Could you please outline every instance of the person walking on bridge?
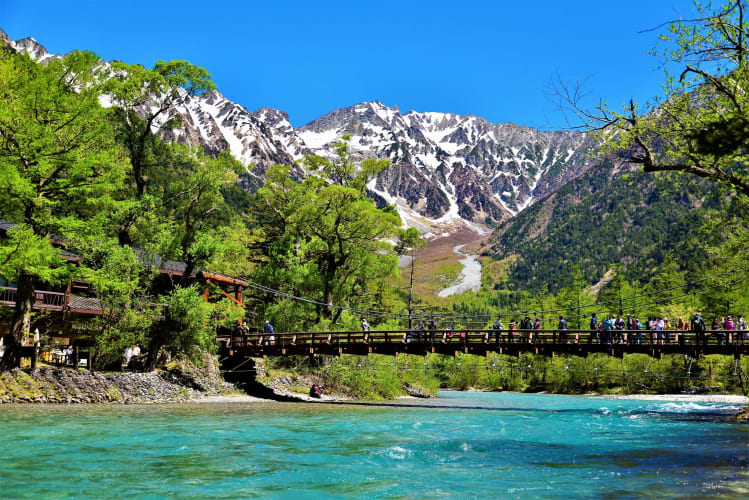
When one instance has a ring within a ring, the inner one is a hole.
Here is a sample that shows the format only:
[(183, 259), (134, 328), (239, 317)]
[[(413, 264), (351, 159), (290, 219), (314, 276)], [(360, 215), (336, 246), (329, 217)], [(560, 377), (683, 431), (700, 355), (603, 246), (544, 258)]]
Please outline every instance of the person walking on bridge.
[(266, 342), (264, 342), (268, 345), (275, 345), (274, 329), (273, 325), (268, 321), (270, 320), (265, 320), (264, 331), (264, 333), (266, 337)]
[(509, 323), (508, 337), (508, 341), (512, 343), (516, 343), (516, 323), (514, 319)]
[(598, 323), (597, 313), (592, 313), (589, 325), (591, 331), (589, 339), (589, 344), (592, 344), (594, 340), (596, 340), (600, 345), (601, 341), (598, 329), (599, 324)]
[(503, 325), (501, 321), (501, 317), (498, 317), (492, 326), (492, 331), (490, 335), (490, 339), (489, 339), (491, 342), (491, 334), (495, 337), (498, 344), (501, 342), (501, 336), (503, 328)]
[(612, 331), (614, 327), (614, 321), (612, 315), (603, 320), (602, 324), (603, 334), (603, 343), (608, 345), (612, 343)]
[(747, 334), (747, 323), (743, 316), (744, 315), (739, 315), (737, 322), (737, 331), (738, 329), (737, 337), (741, 344), (744, 345), (745, 340), (749, 340), (746, 338)]
[(366, 320), (365, 318), (361, 318), (361, 319), (360, 323), (363, 334), (363, 339), (366, 344), (368, 341), (370, 326)]
[(731, 339), (734, 344), (738, 343), (736, 341), (735, 334), (731, 333), (736, 330), (736, 326), (732, 319), (732, 316), (728, 315), (723, 324), (723, 329), (727, 331), (726, 336), (726, 340), (730, 334), (733, 338)]
[(697, 345), (707, 345), (705, 336), (706, 326), (705, 320), (701, 316), (699, 313), (696, 313), (691, 323), (691, 331), (695, 332), (696, 340)]
[(520, 331), (518, 335), (520, 343), (527, 343), (533, 326), (532, 322), (529, 316), (527, 316), (521, 320), (519, 327)]
[(567, 335), (568, 325), (566, 320), (563, 315), (560, 315), (559, 318), (558, 328), (559, 332), (559, 343), (566, 344), (567, 342)]

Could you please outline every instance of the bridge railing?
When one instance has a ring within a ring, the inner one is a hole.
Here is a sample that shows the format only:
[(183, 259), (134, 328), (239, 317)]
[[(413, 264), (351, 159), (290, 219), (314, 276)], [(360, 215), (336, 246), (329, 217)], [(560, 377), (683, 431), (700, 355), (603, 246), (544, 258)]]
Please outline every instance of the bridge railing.
[(548, 345), (590, 345), (615, 346), (620, 345), (667, 346), (692, 346), (727, 345), (749, 343), (749, 332), (716, 330), (710, 330), (701, 335), (691, 331), (669, 330), (613, 330), (609, 331), (593, 330), (558, 330), (554, 329), (501, 331), (486, 329), (436, 329), (434, 330), (396, 330), (356, 331), (292, 332), (265, 334), (252, 334), (246, 337), (232, 337), (231, 346), (235, 348), (247, 347), (276, 346), (283, 348), (300, 347), (370, 345), (388, 343), (431, 345), (443, 344), (473, 346), (481, 344), (497, 344), (501, 346), (511, 346), (515, 344)]

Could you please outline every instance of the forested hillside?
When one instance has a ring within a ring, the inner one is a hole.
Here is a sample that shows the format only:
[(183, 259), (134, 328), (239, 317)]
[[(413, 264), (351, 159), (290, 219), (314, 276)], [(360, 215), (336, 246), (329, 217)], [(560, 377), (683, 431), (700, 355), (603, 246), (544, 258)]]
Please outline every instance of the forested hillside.
[(598, 163), (582, 176), (573, 180), (516, 216), (498, 226), (483, 248), (483, 253), (498, 259), (517, 256), (507, 276), (509, 282), (532, 291), (547, 287), (549, 292), (555, 293), (572, 282), (574, 269), (577, 265), (589, 284), (595, 284), (616, 268), (623, 269), (630, 280), (649, 282), (669, 253), (689, 278), (699, 276), (705, 256), (700, 244), (705, 238), (700, 231), (710, 213), (724, 205), (715, 188), (707, 181), (689, 184), (683, 177), (674, 181), (661, 180), (621, 161), (607, 159)]

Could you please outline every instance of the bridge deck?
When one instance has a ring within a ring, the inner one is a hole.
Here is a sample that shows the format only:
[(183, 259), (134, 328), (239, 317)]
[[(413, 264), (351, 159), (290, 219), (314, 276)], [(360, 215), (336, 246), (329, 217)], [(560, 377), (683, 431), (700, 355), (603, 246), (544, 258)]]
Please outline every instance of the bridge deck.
[(598, 352), (620, 357), (626, 354), (641, 353), (657, 357), (663, 354), (684, 354), (696, 357), (711, 354), (719, 354), (739, 356), (749, 354), (749, 332), (710, 331), (699, 337), (693, 332), (675, 331), (614, 331), (611, 341), (599, 340), (595, 333), (603, 337), (603, 332), (593, 332), (589, 330), (568, 330), (563, 334), (555, 330), (516, 331), (512, 336), (503, 331), (499, 339), (493, 330), (469, 330), (457, 333), (443, 330), (412, 332), (399, 330), (395, 331), (302, 332), (253, 335), (246, 337), (219, 338), (223, 355), (257, 357), (267, 356), (367, 354), (374, 353), (396, 355), (403, 353), (422, 355), (433, 353), (453, 355), (460, 352), (481, 355), (493, 352), (503, 354), (518, 355), (525, 352), (551, 356), (564, 353), (582, 355)]

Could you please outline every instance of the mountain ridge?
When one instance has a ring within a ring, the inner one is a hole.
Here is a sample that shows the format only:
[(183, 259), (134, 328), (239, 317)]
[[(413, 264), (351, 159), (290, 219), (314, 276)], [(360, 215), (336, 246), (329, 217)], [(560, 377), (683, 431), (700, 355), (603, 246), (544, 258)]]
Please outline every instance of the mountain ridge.
[[(512, 123), (493, 123), (479, 116), (437, 112), (401, 111), (397, 105), (390, 107), (378, 100), (359, 103), (334, 110), (298, 128), (292, 127), (287, 112), (265, 107), (250, 111), (215, 90), (187, 100), (177, 110), (182, 119), (182, 126), (160, 133), (164, 139), (201, 147), (212, 155), (227, 150), (247, 167), (247, 175), (256, 179), (245, 185), (257, 185), (262, 182), (266, 170), (275, 164), (292, 165), (294, 175), (301, 178), (305, 174), (297, 162), (306, 155), (333, 156), (335, 143), (350, 134), (349, 146), (354, 161), (370, 158), (388, 158), (393, 166), (367, 186), (372, 196), (396, 205), (405, 223), (418, 228), (428, 235), (467, 227), (479, 233), (486, 232), (487, 227), (506, 220), (525, 210), (537, 200), (587, 171), (592, 164), (587, 154), (595, 147), (594, 141), (585, 134), (567, 131), (543, 131)], [(0, 29), (0, 36), (13, 48), (41, 62), (55, 56), (31, 37), (14, 42)]]

